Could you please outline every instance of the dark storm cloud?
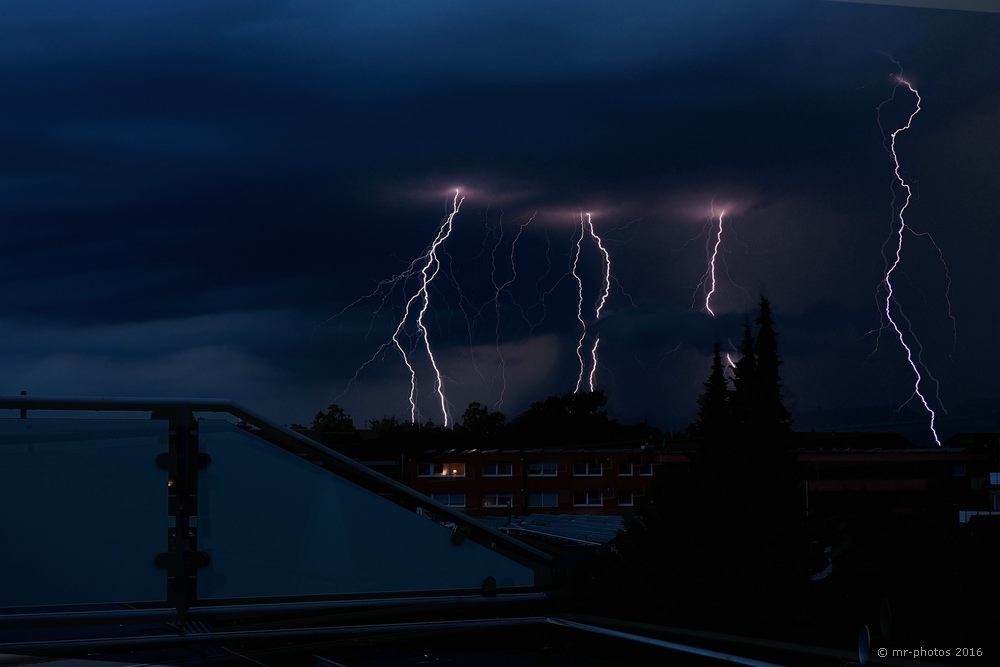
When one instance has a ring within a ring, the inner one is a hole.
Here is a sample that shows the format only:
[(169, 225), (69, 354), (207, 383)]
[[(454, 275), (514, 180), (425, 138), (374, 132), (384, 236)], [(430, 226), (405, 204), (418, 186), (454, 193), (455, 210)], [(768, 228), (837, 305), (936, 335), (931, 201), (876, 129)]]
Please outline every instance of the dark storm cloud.
[[(886, 396), (907, 398), (905, 372), (887, 344), (870, 362), (866, 333), (880, 326), (878, 296), (883, 244), (891, 227), (891, 170), (874, 110), (892, 91), (890, 52), (927, 92), (919, 127), (905, 137), (907, 170), (920, 185), (911, 213), (952, 261), (953, 302), (961, 346), (950, 341), (951, 321), (937, 315), (944, 277), (923, 237), (909, 237), (916, 256), (900, 273), (914, 327), (927, 332), (926, 359), (939, 362), (943, 391), (958, 393), (980, 350), (991, 348), (1000, 329), (978, 309), (997, 289), (979, 268), (993, 262), (995, 189), (998, 48), (996, 16), (840, 3), (679, 3), (253, 2), (55, 2), (6, 2), (0, 15), (0, 278), (0, 315), (19, 354), (6, 386), (55, 393), (219, 393), (281, 411), (276, 418), (301, 421), (338, 396), (358, 418), (406, 413), (407, 379), (397, 352), (383, 353), (352, 383), (356, 369), (390, 338), (406, 299), (396, 294), (377, 317), (377, 300), (333, 316), (418, 258), (448, 209), (448, 188), (462, 186), (468, 196), (447, 246), (449, 278), (433, 291), (433, 334), (447, 369), (455, 412), (469, 400), (507, 401), (506, 411), (572, 387), (577, 331), (573, 285), (557, 279), (568, 268), (579, 210), (591, 210), (609, 245), (619, 286), (598, 329), (608, 356), (602, 371), (622, 415), (687, 422), (715, 339), (737, 338), (761, 291), (775, 300), (790, 388), (802, 404), (819, 405), (851, 394), (853, 379), (824, 365), (837, 354), (869, 384), (885, 369)], [(714, 320), (702, 311), (707, 210), (712, 201), (736, 200)], [(494, 281), (504, 282), (516, 225), (537, 213), (516, 251), (520, 278), (496, 304), (491, 300)], [(590, 305), (599, 270), (591, 247), (582, 265)], [(511, 385), (504, 390), (494, 373), (501, 357), (509, 363)], [(803, 388), (816, 375), (830, 377), (827, 390)]]

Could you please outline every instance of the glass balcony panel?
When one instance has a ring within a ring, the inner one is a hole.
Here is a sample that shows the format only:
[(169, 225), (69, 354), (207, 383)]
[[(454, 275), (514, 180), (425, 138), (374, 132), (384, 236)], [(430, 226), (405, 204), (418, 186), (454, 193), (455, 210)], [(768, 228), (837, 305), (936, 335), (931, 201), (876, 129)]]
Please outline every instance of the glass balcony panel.
[(124, 602), (163, 601), (166, 597), (165, 571), (154, 564), (156, 556), (167, 549), (167, 471), (156, 466), (157, 455), (168, 451), (168, 426), (166, 421), (113, 419), (0, 419), (0, 505), (3, 509), (4, 548), (0, 551), (0, 569), (5, 575), (0, 591), (0, 607)]
[(199, 495), (199, 549), (210, 553), (210, 563), (198, 573), (198, 596), (201, 600), (265, 596), (324, 595), (467, 589), (478, 589), (488, 575), (494, 577), (499, 588), (535, 585), (533, 571), (469, 539), (454, 545), (452, 531), (226, 422), (201, 421), (199, 431), (199, 448), (211, 456), (211, 465), (203, 472)]

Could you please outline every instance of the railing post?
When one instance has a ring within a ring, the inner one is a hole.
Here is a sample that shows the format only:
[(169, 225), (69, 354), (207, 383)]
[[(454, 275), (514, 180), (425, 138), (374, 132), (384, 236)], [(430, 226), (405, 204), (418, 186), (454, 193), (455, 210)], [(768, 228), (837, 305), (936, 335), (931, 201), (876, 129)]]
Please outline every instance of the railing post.
[(188, 406), (172, 406), (152, 412), (152, 419), (169, 420), (168, 452), (157, 456), (157, 465), (168, 471), (167, 493), (168, 505), (167, 551), (156, 556), (156, 564), (167, 571), (167, 600), (182, 616), (197, 598), (197, 569), (208, 564), (208, 553), (198, 551), (198, 488), (199, 470), (209, 465), (209, 456), (198, 452), (198, 424)]

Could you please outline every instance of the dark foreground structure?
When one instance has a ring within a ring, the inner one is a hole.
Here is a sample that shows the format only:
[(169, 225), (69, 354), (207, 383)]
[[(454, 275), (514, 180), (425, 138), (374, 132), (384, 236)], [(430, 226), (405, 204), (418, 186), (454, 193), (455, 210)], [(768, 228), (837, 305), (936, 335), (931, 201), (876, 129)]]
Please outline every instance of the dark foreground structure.
[[(305, 437), (228, 401), (14, 397), (0, 398), (0, 409), (11, 413), (0, 421), (0, 501), (3, 506), (0, 602), (0, 665), (394, 665), (398, 664), (555, 665), (844, 665), (860, 656), (826, 649), (572, 615), (563, 605), (558, 563), (549, 555), (393, 481)], [(870, 664), (905, 664), (873, 656)]]

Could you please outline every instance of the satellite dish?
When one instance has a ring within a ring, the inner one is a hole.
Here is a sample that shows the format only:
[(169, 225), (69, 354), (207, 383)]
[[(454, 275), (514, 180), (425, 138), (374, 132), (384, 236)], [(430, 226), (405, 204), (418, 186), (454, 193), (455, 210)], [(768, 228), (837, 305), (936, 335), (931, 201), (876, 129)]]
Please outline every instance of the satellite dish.
[(880, 602), (879, 619), (880, 617), (880, 629), (883, 639), (887, 639), (890, 633), (892, 622), (892, 617), (891, 608), (889, 602), (885, 597)]
[(858, 644), (858, 657), (860, 665), (866, 665), (868, 660), (870, 648), (870, 633), (867, 625), (863, 625), (859, 633)]

